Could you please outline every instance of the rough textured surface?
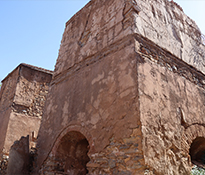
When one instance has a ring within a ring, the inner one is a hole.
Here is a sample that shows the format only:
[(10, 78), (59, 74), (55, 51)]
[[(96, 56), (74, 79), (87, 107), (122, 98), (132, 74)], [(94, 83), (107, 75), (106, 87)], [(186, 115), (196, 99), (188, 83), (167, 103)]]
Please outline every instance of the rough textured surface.
[(200, 31), (200, 30), (194, 21), (184, 14), (182, 8), (172, 1), (162, 0), (140, 0), (136, 1), (137, 5), (141, 10), (139, 14), (135, 14), (134, 17), (135, 24), (133, 27), (134, 33), (137, 33), (149, 39), (161, 47), (167, 50), (180, 59), (193, 66), (204, 73), (205, 73), (204, 63), (205, 63), (204, 56), (205, 58), (205, 46), (203, 43), (203, 36)]
[(70, 19), (66, 24), (66, 26), (61, 43), (59, 54), (55, 68), (54, 76), (57, 76), (59, 74), (66, 74), (69, 68), (76, 66), (77, 62), (79, 64), (84, 60), (97, 53), (101, 50), (101, 57), (106, 54), (103, 49), (121, 39), (125, 36), (132, 33), (131, 30), (131, 26), (124, 30), (124, 4), (124, 0), (110, 0), (112, 1), (103, 0), (99, 1), (93, 0), (88, 3), (85, 8), (84, 8)]
[(45, 168), (41, 170), (41, 173), (48, 174), (52, 172), (58, 173), (59, 174), (63, 173), (73, 175), (84, 175), (88, 173), (88, 171), (86, 165), (89, 161), (90, 160), (87, 154), (89, 150), (89, 144), (86, 138), (80, 133), (75, 131), (71, 131), (62, 138), (56, 148), (56, 150), (54, 153), (54, 155), (50, 155), (44, 166)]
[[(0, 132), (1, 130), (0, 145), (1, 161), (4, 162), (5, 158), (3, 157), (8, 156), (9, 150), (12, 144), (17, 140), (24, 136), (30, 135), (30, 138), (37, 137), (38, 131), (40, 126), (43, 108), (46, 98), (48, 91), (49, 84), (51, 80), (52, 76), (52, 72), (43, 69), (28, 65), (24, 64), (21, 64), (13, 71), (2, 81), (2, 85), (0, 93)], [(35, 143), (31, 139), (30, 147), (35, 147)]]
[(183, 11), (176, 3), (165, 0), (148, 0), (142, 1), (130, 0), (108, 1), (104, 0), (100, 3), (96, 0), (92, 0), (88, 5), (75, 15), (72, 19), (67, 22), (56, 66), (55, 75), (61, 73), (75, 64), (81, 62), (83, 59), (92, 55), (98, 50), (100, 50), (129, 34), (137, 33), (149, 39), (161, 47), (167, 50), (179, 58), (203, 72), (205, 71), (204, 66), (204, 53), (205, 47), (203, 43), (204, 38), (195, 22), (185, 15)]
[(0, 117), (2, 120), (7, 119), (7, 124), (2, 123), (2, 127), (5, 128), (2, 142), (3, 152), (8, 154), (10, 147), (14, 141), (22, 137), (20, 136), (25, 136), (29, 134), (31, 137), (32, 131), (37, 136), (41, 121), (42, 114), (44, 105), (48, 91), (49, 84), (51, 80), (52, 76), (51, 72), (38, 68), (24, 64), (21, 64), (10, 74), (3, 81), (2, 90), (2, 96), (0, 100), (1, 105), (0, 105), (2, 113), (9, 111), (7, 116), (2, 114)]
[[(0, 145), (6, 140), (7, 148), (13, 139), (12, 131), (17, 132), (16, 127), (21, 124), (22, 133), (27, 132), (26, 123), (34, 123), (29, 125), (32, 131), (39, 125), (42, 113), (44, 107), (44, 112), (40, 129), (37, 148), (38, 152), (37, 159), (34, 163), (34, 169), (33, 174), (42, 174), (109, 175), (113, 174), (120, 175), (185, 175), (189, 174), (193, 164), (204, 166), (205, 148), (205, 122), (203, 116), (205, 109), (205, 71), (204, 67), (205, 49), (202, 36), (196, 24), (184, 14), (182, 8), (172, 1), (162, 0), (92, 0), (86, 6), (67, 22), (51, 84), (48, 92), (48, 87), (51, 75), (47, 71), (35, 68), (31, 70), (25, 64), (22, 69), (16, 68), (21, 73), (18, 82), (12, 82), (13, 77), (18, 77), (15, 70), (4, 82), (8, 85), (2, 85), (0, 106), (1, 114), (8, 114), (4, 121), (8, 125), (7, 134), (1, 138)], [(41, 71), (50, 75), (41, 78)], [(48, 93), (48, 97), (44, 106), (45, 96)], [(39, 73), (32, 73), (35, 69)]]
[[(204, 96), (205, 78), (203, 74), (204, 70), (204, 47), (199, 29), (192, 20), (187, 17), (176, 3), (163, 0), (140, 1), (122, 0), (92, 0), (84, 8), (68, 21), (64, 32), (51, 86), (45, 107), (45, 111), (39, 135), (38, 146), (38, 155), (36, 173), (45, 174), (62, 174), (75, 169), (69, 161), (71, 154), (63, 149), (62, 145), (71, 142), (75, 144), (72, 139), (66, 136), (75, 131), (83, 135), (89, 143), (89, 149), (81, 148), (88, 151), (87, 155), (90, 159), (86, 166), (89, 174), (128, 174), (154, 174), (159, 175), (170, 174), (189, 174), (192, 165), (189, 150), (194, 139), (198, 137), (204, 137), (204, 121), (202, 117), (204, 110)], [(61, 163), (61, 159), (70, 157), (68, 161)], [(57, 156), (63, 151), (67, 157)], [(81, 170), (79, 162), (75, 164)], [(195, 149), (203, 151), (199, 148)]]
[[(51, 146), (58, 144), (59, 135), (63, 132), (73, 129), (80, 132), (86, 136), (90, 146), (90, 150), (88, 154), (91, 159), (89, 168), (91, 173), (98, 172), (105, 172), (104, 168), (100, 170), (100, 162), (95, 162), (95, 158), (99, 156), (99, 159), (102, 159), (103, 155), (110, 155), (106, 161), (108, 162), (113, 160), (112, 156), (118, 147), (114, 146), (112, 148), (110, 139), (112, 138), (121, 145), (131, 149), (133, 151), (139, 149), (137, 155), (142, 155), (140, 139), (135, 139), (140, 142), (135, 145), (124, 143), (123, 139), (131, 137), (134, 128), (140, 128), (137, 95), (136, 71), (135, 73), (136, 62), (135, 58), (130, 54), (125, 54), (132, 51), (131, 43), (129, 40), (126, 42), (122, 42), (118, 43), (117, 49), (102, 59), (94, 61), (86, 68), (83, 64), (81, 69), (77, 71), (73, 70), (73, 73), (60, 83), (52, 86), (46, 102), (45, 113), (40, 130), (44, 132), (39, 133), (39, 149), (38, 164), (40, 164), (44, 161), (48, 161), (48, 154), (52, 151), (55, 155), (55, 149)], [(135, 160), (133, 155), (130, 153), (132, 156), (121, 156), (122, 161), (110, 168), (107, 163), (107, 173), (115, 170), (120, 172), (123, 171), (124, 161), (129, 157), (130, 157), (132, 164), (142, 161), (143, 157), (139, 156), (141, 158)], [(138, 167), (133, 168), (134, 170), (143, 169), (143, 163)], [(136, 137), (140, 138), (141, 134), (140, 129), (136, 133)], [(124, 154), (127, 150), (120, 149), (119, 154)], [(116, 154), (116, 159), (121, 155)], [(99, 164), (99, 166), (95, 166), (95, 164)], [(95, 60), (96, 56), (92, 57)], [(107, 152), (105, 149), (107, 147)]]
[(11, 108), (10, 107), (12, 104), (12, 100), (14, 97), (16, 85), (18, 77), (18, 70), (14, 72), (6, 79), (5, 79), (2, 85), (0, 92), (0, 125), (1, 123), (0, 131), (1, 135), (0, 140), (0, 152), (2, 152), (5, 140), (8, 124), (9, 120), (9, 116), (11, 112)]
[(143, 147), (145, 162), (147, 166), (147, 171), (150, 174), (189, 174), (191, 169), (191, 159), (189, 153), (189, 151), (191, 144), (196, 137), (204, 137), (204, 124), (205, 122), (202, 116), (205, 109), (204, 104), (204, 88), (203, 81), (205, 77), (200, 73), (199, 73), (192, 68), (180, 61), (174, 67), (175, 57), (167, 53), (160, 49), (155, 48), (153, 43), (140, 39), (136, 35), (136, 51), (144, 61), (143, 63), (138, 65), (139, 98), (140, 102), (140, 115), (142, 127), (143, 139)]

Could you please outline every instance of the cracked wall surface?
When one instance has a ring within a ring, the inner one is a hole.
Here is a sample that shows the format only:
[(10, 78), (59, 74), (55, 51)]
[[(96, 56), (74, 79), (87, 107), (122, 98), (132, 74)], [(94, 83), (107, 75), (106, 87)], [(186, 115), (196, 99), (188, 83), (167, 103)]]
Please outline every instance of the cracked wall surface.
[[(88, 66), (81, 68), (70, 75), (62, 82), (51, 87), (47, 100), (45, 113), (40, 130), (39, 137), (38, 164), (45, 162), (41, 170), (44, 174), (48, 173), (47, 166), (55, 153), (55, 146), (59, 136), (65, 130), (70, 128), (78, 131), (85, 135), (89, 142), (90, 148), (88, 155), (91, 159), (88, 163), (89, 174), (120, 172), (118, 173), (143, 171), (144, 167), (142, 153), (140, 124), (139, 121), (139, 115), (136, 74), (135, 70), (136, 64), (136, 60), (131, 53), (134, 44), (128, 40), (127, 42), (118, 43), (119, 50), (114, 51), (103, 58), (95, 61)], [(109, 162), (114, 162), (111, 167)], [(50, 172), (54, 172), (51, 166)], [(135, 133), (133, 137), (132, 136), (135, 128)], [(132, 141), (124, 141), (127, 139)], [(97, 58), (94, 55), (93, 59)], [(113, 142), (110, 140), (116, 140)]]
[(20, 64), (17, 68), (12, 71), (2, 82), (1, 94), (0, 99), (0, 120), (2, 120), (0, 127), (1, 131), (0, 150), (2, 154), (8, 154), (11, 146), (15, 141), (21, 138), (21, 136), (25, 136), (30, 135), (32, 138), (32, 133), (33, 131), (36, 138), (37, 136), (40, 125), (43, 111), (43, 107), (45, 102), (48, 91), (49, 84), (51, 80), (52, 76), (52, 72), (43, 69), (28, 65), (24, 64)]
[[(194, 22), (184, 14), (182, 8), (175, 3), (164, 0), (141, 0), (137, 1), (127, 0), (92, 0), (66, 23), (66, 27), (64, 32), (54, 73), (45, 107), (43, 120), (40, 129), (38, 143), (38, 154), (35, 172), (40, 174), (57, 173), (63, 174), (75, 170), (71, 165), (69, 169), (60, 164), (57, 159), (59, 145), (64, 137), (71, 132), (79, 132), (87, 139), (89, 146), (88, 156), (90, 160), (86, 165), (89, 175), (100, 174), (153, 174), (158, 175), (189, 174), (192, 167), (189, 151), (192, 141), (197, 137), (204, 137), (204, 122), (203, 118), (204, 108), (204, 90), (205, 86), (204, 67), (204, 47), (200, 31)], [(56, 171), (59, 164), (61, 172)]]
[(18, 71), (17, 71), (12, 74), (11, 75), (11, 76), (6, 79), (2, 85), (0, 93), (0, 121), (1, 125), (0, 129), (1, 133), (0, 142), (0, 151), (2, 152), (6, 135), (7, 128), (9, 120), (9, 115), (11, 111), (10, 105), (11, 107), (12, 103), (12, 100), (15, 94), (15, 89), (18, 77)]
[(187, 16), (183, 11), (181, 7), (172, 1), (162, 0), (138, 0), (137, 4), (141, 10), (139, 14), (134, 14), (134, 22), (135, 24), (133, 28), (134, 32), (143, 36), (149, 39), (161, 47), (167, 50), (171, 53), (176, 56), (180, 59), (196, 68), (201, 72), (205, 73), (204, 64), (205, 50), (205, 46), (203, 40), (203, 36), (200, 30), (194, 21)]
[[(129, 26), (127, 30), (123, 28), (124, 23), (124, 18), (123, 13), (125, 1), (123, 0), (112, 0), (110, 1), (105, 0), (99, 1), (91, 1), (79, 12), (75, 15), (66, 23), (66, 27), (63, 36), (55, 69), (54, 77), (59, 74), (63, 74), (67, 70), (75, 65), (81, 63), (85, 59), (97, 53), (97, 52), (121, 39), (125, 36), (132, 33)], [(103, 51), (101, 54), (105, 54)]]
[[(139, 38), (136, 35), (136, 51), (145, 62), (138, 64), (138, 71), (140, 114), (142, 128), (143, 142), (143, 149), (146, 167), (149, 174), (190, 174), (192, 166), (189, 150), (193, 140), (198, 137), (204, 137), (205, 123), (203, 115), (205, 109), (204, 104), (204, 87), (203, 83), (205, 76), (192, 68), (181, 61), (176, 64), (176, 68), (172, 63), (174, 63), (175, 57), (154, 47), (154, 45), (150, 40), (149, 42)], [(157, 57), (153, 55), (157, 53)]]

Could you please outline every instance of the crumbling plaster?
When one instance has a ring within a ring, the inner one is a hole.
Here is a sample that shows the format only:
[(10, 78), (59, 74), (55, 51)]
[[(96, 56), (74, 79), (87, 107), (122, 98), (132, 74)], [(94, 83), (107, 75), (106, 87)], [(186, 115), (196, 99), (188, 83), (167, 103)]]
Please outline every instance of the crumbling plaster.
[(135, 24), (133, 28), (134, 33), (139, 34), (151, 40), (156, 44), (170, 52), (174, 55), (181, 59), (185, 62), (193, 66), (205, 74), (204, 64), (205, 50), (205, 46), (202, 39), (202, 35), (200, 30), (194, 21), (187, 16), (183, 11), (181, 7), (172, 1), (162, 0), (138, 0), (137, 4), (141, 10), (139, 14), (134, 14), (135, 18)]
[[(123, 42), (124, 47), (89, 65), (89, 67), (83, 67), (71, 75), (65, 80), (58, 84), (52, 87), (47, 99), (45, 113), (40, 130), (45, 132), (39, 134), (39, 163), (44, 160), (45, 160), (49, 153), (53, 149), (52, 147), (61, 132), (63, 132), (64, 128), (69, 128), (76, 125), (88, 132), (91, 138), (87, 138), (90, 145), (90, 150), (89, 154), (91, 158), (94, 153), (104, 152), (104, 148), (108, 146), (112, 137), (117, 141), (125, 138), (129, 138), (133, 131), (133, 129), (140, 128), (138, 106), (136, 72), (136, 58), (129, 54), (134, 47), (129, 48), (132, 44), (134, 46), (132, 42)], [(138, 137), (141, 136), (140, 130), (138, 130)], [(139, 141), (139, 152), (142, 154)]]
[(0, 143), (1, 154), (8, 154), (11, 146), (15, 141), (21, 138), (21, 136), (25, 136), (29, 135), (32, 136), (32, 131), (37, 138), (38, 131), (41, 123), (41, 119), (44, 105), (48, 91), (49, 84), (51, 80), (52, 76), (52, 72), (50, 71), (39, 68), (22, 63), (7, 76), (2, 82), (0, 101), (0, 120), (2, 121), (0, 124), (0, 130), (2, 134), (1, 138)]
[[(146, 164), (155, 169), (155, 171), (161, 174), (170, 174), (170, 172), (184, 174), (189, 174), (191, 167), (189, 152), (190, 145), (196, 136), (204, 136), (204, 134), (195, 134), (204, 131), (204, 118), (202, 117), (205, 109), (204, 104), (204, 89), (198, 88), (193, 84), (181, 77), (164, 68), (162, 68), (154, 63), (150, 63), (148, 62), (138, 67), (139, 72), (138, 72), (140, 84), (139, 88), (140, 100), (140, 113), (142, 125), (143, 141), (145, 161)], [(188, 137), (187, 136), (192, 138), (183, 140), (185, 139), (182, 137)], [(193, 129), (192, 126), (197, 125)], [(189, 132), (190, 128), (192, 128)]]
[(64, 32), (54, 73), (45, 107), (44, 115), (39, 135), (38, 146), (37, 169), (44, 173), (55, 172), (55, 152), (63, 133), (77, 130), (87, 138), (90, 148), (88, 154), (90, 161), (87, 165), (90, 174), (127, 174), (137, 173), (162, 174), (188, 174), (192, 166), (189, 154), (189, 150), (192, 140), (204, 134), (197, 129), (204, 130), (203, 118), (204, 106), (204, 89), (205, 85), (204, 70), (204, 53), (205, 48), (203, 44), (200, 31), (194, 22), (184, 14), (182, 10), (176, 3), (163, 0), (136, 1), (122, 0), (92, 0), (66, 23), (66, 27)]

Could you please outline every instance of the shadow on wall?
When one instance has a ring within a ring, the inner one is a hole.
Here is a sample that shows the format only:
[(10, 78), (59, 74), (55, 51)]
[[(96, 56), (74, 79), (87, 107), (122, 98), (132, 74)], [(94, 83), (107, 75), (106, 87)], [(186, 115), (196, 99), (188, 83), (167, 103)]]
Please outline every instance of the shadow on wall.
[(192, 163), (198, 166), (198, 167), (205, 168), (205, 138), (203, 137), (196, 137), (198, 138), (194, 139), (192, 143), (190, 148), (189, 153), (190, 154)]

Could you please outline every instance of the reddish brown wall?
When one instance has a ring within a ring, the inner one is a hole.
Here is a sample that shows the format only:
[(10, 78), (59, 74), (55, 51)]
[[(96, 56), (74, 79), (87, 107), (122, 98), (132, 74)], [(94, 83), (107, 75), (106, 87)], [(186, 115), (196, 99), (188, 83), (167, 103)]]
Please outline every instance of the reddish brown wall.
[[(134, 44), (129, 40), (118, 43), (119, 48), (97, 61), (97, 55), (92, 57), (93, 61), (87, 66), (83, 64), (79, 70), (73, 72), (63, 81), (51, 87), (47, 100), (42, 124), (40, 130), (39, 137), (38, 164), (44, 163), (43, 173), (54, 170), (46, 168), (55, 152), (55, 146), (61, 138), (62, 133), (66, 134), (69, 131), (78, 131), (84, 135), (89, 142), (90, 147), (89, 158), (90, 156), (89, 169), (90, 173), (98, 173), (107, 171), (112, 172), (129, 172), (130, 167), (133, 172), (138, 171), (143, 169), (143, 160), (141, 148), (141, 134), (140, 129), (137, 93), (136, 68), (136, 60), (133, 54), (127, 54), (132, 52)], [(47, 156), (51, 152), (51, 159)], [(96, 162), (96, 158), (102, 161)], [(136, 156), (140, 156), (136, 160), (135, 159)], [(122, 162), (117, 162), (118, 158)], [(112, 168), (109, 166), (113, 162)], [(122, 167), (125, 163), (127, 166)], [(128, 157), (124, 154), (128, 153)], [(112, 153), (114, 157), (112, 158)], [(103, 163), (103, 168), (101, 167)], [(132, 165), (137, 164), (137, 166)]]
[(0, 144), (0, 148), (5, 150), (3, 152), (8, 154), (10, 147), (14, 141), (19, 139), (23, 136), (31, 135), (32, 131), (37, 136), (41, 121), (42, 114), (43, 112), (43, 108), (46, 98), (50, 81), (51, 81), (52, 75), (51, 71), (44, 70), (36, 67), (24, 64), (21, 64), (4, 79), (1, 90), (0, 105), (0, 109), (1, 111), (0, 116), (0, 120), (3, 120), (0, 124), (0, 129), (2, 134)]
[[(39, 147), (38, 168), (44, 163), (41, 171), (45, 171), (53, 159), (58, 142), (63, 137), (62, 134), (73, 130), (81, 132), (87, 139), (90, 145), (90, 152), (88, 153), (91, 159), (89, 166), (90, 172), (97, 173), (104, 172), (106, 168), (100, 168), (101, 164), (107, 167), (108, 171), (124, 172), (128, 171), (126, 167), (122, 168), (125, 160), (130, 163), (130, 167), (135, 161), (140, 165), (132, 168), (134, 172), (138, 169), (143, 169), (143, 160), (142, 156), (138, 159), (134, 160), (133, 149), (139, 149), (137, 154), (142, 155), (141, 148), (141, 144), (140, 139), (137, 139), (139, 143), (134, 145), (133, 140), (127, 148), (125, 145), (129, 143), (124, 143), (123, 139), (129, 138), (134, 133), (133, 129), (138, 128), (134, 136), (141, 137), (139, 118), (138, 104), (137, 95), (136, 60), (133, 56), (134, 40), (129, 36), (132, 27), (130, 21), (133, 9), (129, 2), (124, 2), (124, 0), (112, 0), (108, 1), (104, 0), (102, 1), (91, 1), (85, 7), (70, 20), (66, 23), (66, 27), (61, 44), (57, 61), (55, 68), (52, 84), (46, 104), (44, 118), (40, 130), (38, 143)], [(112, 158), (107, 157), (103, 162), (95, 162), (95, 156), (102, 160), (103, 155), (111, 155), (116, 148), (118, 152), (115, 157), (121, 159), (121, 162), (117, 162), (113, 164), (112, 168), (109, 168), (109, 162), (112, 162)], [(130, 153), (130, 161), (121, 155), (130, 148)], [(125, 149), (120, 150), (119, 143), (125, 146)], [(52, 165), (48, 171), (52, 171)], [(112, 146), (115, 142), (117, 147)]]
[(205, 122), (203, 117), (205, 108), (204, 104), (205, 100), (205, 83), (204, 85), (205, 76), (194, 68), (189, 66), (166, 51), (159, 48), (153, 43), (137, 36), (136, 37), (136, 51), (144, 62), (138, 64), (138, 75), (140, 110), (140, 116), (142, 128), (143, 142), (143, 148), (145, 163), (148, 166), (146, 171), (152, 174), (158, 174), (162, 175), (167, 174), (181, 174), (185, 175), (190, 174), (192, 167), (190, 152), (190, 148), (192, 143), (197, 137), (201, 137), (205, 138)]
[(0, 126), (1, 124), (0, 129), (1, 136), (0, 139), (0, 152), (2, 152), (5, 140), (7, 130), (11, 108), (13, 101), (13, 100), (15, 93), (16, 86), (18, 78), (18, 69), (17, 69), (12, 73), (11, 73), (9, 77), (2, 82), (2, 85), (0, 91)]
[[(61, 171), (74, 171), (59, 164), (57, 157), (65, 137), (74, 131), (81, 134), (88, 140), (90, 148), (88, 154), (90, 161), (86, 164), (89, 174), (184, 174), (189, 174), (192, 165), (190, 160), (189, 149), (193, 140), (197, 137), (205, 137), (200, 130), (204, 131), (204, 121), (200, 118), (204, 110), (204, 92), (205, 82), (203, 61), (205, 48), (201, 41), (200, 32), (194, 22), (189, 19), (175, 3), (164, 0), (143, 1), (119, 0), (93, 0), (88, 4), (70, 20), (66, 24), (52, 81), (39, 134), (38, 146), (37, 173), (45, 174), (50, 173), (58, 173), (59, 166), (63, 167)], [(195, 96), (199, 97), (198, 101), (194, 103)], [(191, 109), (190, 101), (195, 108)], [(193, 24), (191, 29), (189, 23)]]
[(104, 47), (106, 49), (109, 45), (113, 44), (131, 33), (131, 25), (130, 21), (131, 15), (127, 12), (132, 12), (133, 10), (131, 7), (129, 2), (125, 3), (124, 0), (109, 0), (111, 1), (103, 0), (92, 0), (82, 9), (76, 14), (66, 23), (66, 27), (62, 39), (58, 57), (55, 67), (54, 75), (62, 74), (66, 73), (69, 68), (73, 67), (76, 63), (80, 63), (90, 56), (97, 53), (101, 51), (102, 56), (107, 53), (103, 51)]

